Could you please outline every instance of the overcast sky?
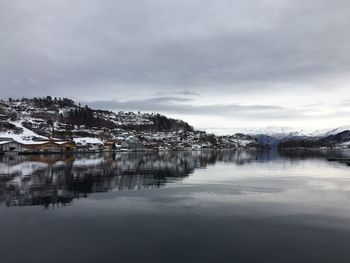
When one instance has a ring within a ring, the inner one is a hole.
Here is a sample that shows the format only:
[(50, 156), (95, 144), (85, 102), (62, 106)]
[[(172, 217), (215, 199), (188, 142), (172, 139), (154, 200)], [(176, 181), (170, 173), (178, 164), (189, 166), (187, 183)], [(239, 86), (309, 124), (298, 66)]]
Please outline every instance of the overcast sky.
[(311, 129), (350, 125), (350, 0), (219, 0), (58, 0), (0, 0), (0, 85), (1, 97), (65, 96), (99, 108), (115, 110), (135, 110), (158, 112), (188, 121), (197, 128), (220, 132), (242, 127), (287, 126)]

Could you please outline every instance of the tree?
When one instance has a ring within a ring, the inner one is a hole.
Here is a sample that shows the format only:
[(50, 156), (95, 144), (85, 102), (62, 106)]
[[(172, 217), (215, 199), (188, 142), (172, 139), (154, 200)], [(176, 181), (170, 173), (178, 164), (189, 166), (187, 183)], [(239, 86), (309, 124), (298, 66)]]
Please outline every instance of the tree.
[(15, 112), (11, 112), (9, 115), (11, 121), (15, 121), (18, 120), (18, 114)]

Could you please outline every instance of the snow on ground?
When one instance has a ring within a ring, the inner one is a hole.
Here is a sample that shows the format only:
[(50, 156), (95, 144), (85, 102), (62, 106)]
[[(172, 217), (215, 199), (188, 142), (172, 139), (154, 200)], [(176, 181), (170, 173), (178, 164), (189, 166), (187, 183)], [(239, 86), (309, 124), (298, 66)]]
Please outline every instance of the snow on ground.
[(19, 122), (9, 122), (19, 128), (22, 128), (23, 130), (21, 134), (16, 134), (10, 131), (4, 132), (0, 132), (0, 138), (10, 138), (22, 144), (36, 144), (36, 143), (40, 144), (42, 142), (38, 142), (32, 141), (33, 137), (44, 139), (48, 139), (47, 137), (41, 136), (26, 128), (22, 126), (23, 125)]
[(18, 127), (18, 128), (22, 128), (23, 130), (22, 134), (21, 135), (21, 136), (26, 137), (36, 137), (46, 139), (48, 138), (37, 134), (30, 130), (22, 126), (24, 125), (20, 124), (22, 123), (18, 121), (19, 122), (9, 122), (12, 124)]
[(235, 142), (243, 146), (247, 146), (249, 144), (256, 141), (252, 140), (247, 140), (241, 139), (239, 140), (238, 140)]

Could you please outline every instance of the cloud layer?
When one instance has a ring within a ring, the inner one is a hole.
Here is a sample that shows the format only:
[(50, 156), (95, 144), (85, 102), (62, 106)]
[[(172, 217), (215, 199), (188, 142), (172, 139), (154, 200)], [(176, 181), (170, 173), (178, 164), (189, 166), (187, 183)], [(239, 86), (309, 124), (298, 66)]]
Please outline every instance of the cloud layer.
[[(166, 112), (181, 116), (192, 115), (210, 116), (219, 114), (234, 121), (241, 117), (249, 118), (251, 126), (262, 119), (278, 125), (280, 120), (290, 120), (290, 124), (304, 125), (309, 116), (316, 116), (321, 126), (340, 124), (350, 119), (336, 114), (350, 110), (340, 101), (349, 100), (350, 62), (350, 3), (345, 0), (317, 0), (312, 1), (290, 0), (251, 0), (247, 1), (229, 0), (179, 0), (173, 1), (151, 0), (132, 1), (128, 0), (71, 0), (52, 1), (46, 0), (28, 1), (12, 0), (0, 2), (0, 90), (3, 97), (36, 96), (40, 95), (67, 96), (83, 101), (100, 101), (101, 108), (125, 108)], [(304, 104), (315, 105), (306, 111)], [(297, 119), (305, 121), (297, 123)]]

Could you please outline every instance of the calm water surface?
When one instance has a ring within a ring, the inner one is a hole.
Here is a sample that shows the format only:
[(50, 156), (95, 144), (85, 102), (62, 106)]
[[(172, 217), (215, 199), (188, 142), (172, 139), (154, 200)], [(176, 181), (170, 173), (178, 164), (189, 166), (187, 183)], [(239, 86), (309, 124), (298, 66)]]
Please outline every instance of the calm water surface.
[(0, 262), (196, 262), (350, 262), (350, 166), (344, 163), (327, 161), (327, 156), (343, 157), (350, 156), (348, 152), (273, 152), (222, 151), (224, 152), (128, 153), (101, 155), (52, 156), (48, 155), (0, 156)]

